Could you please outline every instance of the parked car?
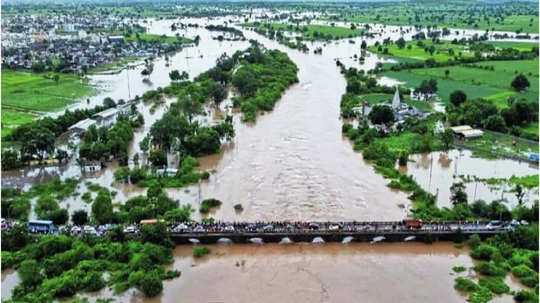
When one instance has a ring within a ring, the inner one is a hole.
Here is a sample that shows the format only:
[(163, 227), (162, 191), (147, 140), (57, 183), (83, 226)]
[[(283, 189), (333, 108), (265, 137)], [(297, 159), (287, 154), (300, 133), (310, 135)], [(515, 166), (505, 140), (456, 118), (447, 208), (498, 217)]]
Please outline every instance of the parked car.
[(136, 230), (135, 226), (130, 225), (130, 226), (125, 227), (123, 231), (125, 232), (123, 233), (134, 233)]

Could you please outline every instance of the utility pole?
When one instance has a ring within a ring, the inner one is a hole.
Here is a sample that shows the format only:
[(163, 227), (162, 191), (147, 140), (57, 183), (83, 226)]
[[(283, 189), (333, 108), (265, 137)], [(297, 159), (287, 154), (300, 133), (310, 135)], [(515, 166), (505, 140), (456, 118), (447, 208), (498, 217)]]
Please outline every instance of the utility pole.
[(128, 91), (128, 101), (131, 100), (130, 87), (129, 72), (129, 68), (130, 70), (129, 64), (126, 70), (127, 79)]

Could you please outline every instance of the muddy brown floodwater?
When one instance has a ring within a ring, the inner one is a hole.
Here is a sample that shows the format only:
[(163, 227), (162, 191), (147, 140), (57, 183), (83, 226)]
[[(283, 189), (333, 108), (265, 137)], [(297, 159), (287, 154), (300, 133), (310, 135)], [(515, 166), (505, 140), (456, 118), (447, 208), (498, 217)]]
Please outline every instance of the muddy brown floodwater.
[[(410, 157), (411, 161), (404, 167), (399, 168), (401, 172), (414, 176), (421, 187), (437, 195), (437, 203), (439, 207), (450, 207), (450, 188), (453, 183), (462, 181), (461, 176), (472, 178), (473, 176), (484, 179), (493, 178), (508, 178), (512, 176), (522, 176), (538, 174), (538, 166), (527, 162), (504, 159), (491, 160), (491, 159), (474, 158), (470, 150), (451, 150), (447, 152), (434, 152), (427, 154), (417, 154)], [(511, 192), (514, 185), (505, 185), (490, 186), (486, 183), (473, 181), (465, 183), (467, 194), (470, 202), (481, 199), (487, 202), (500, 199), (506, 201), (507, 206), (515, 207), (518, 203), (515, 193)], [(524, 203), (531, 205), (538, 199), (538, 188), (525, 189)]]
[[(201, 158), (201, 168), (212, 171), (210, 181), (180, 189), (167, 189), (168, 194), (182, 204), (191, 203), (197, 210), (202, 199), (217, 198), (224, 202), (211, 217), (223, 220), (399, 220), (405, 218), (410, 202), (405, 193), (388, 189), (388, 181), (374, 172), (373, 166), (363, 160), (361, 153), (354, 152), (350, 142), (341, 135), (340, 102), (346, 83), (334, 61), (337, 57), (347, 65), (367, 70), (384, 59), (370, 54), (362, 66), (351, 57), (359, 52), (360, 38), (354, 38), (355, 44), (345, 41), (325, 43), (322, 55), (295, 51), (249, 31), (243, 31), (247, 39), (256, 39), (267, 47), (284, 51), (297, 65), (299, 82), (288, 89), (277, 103), (273, 111), (259, 116), (254, 124), (241, 123), (239, 114), (234, 117), (236, 136), (233, 141), (225, 145), (220, 154)], [(211, 255), (196, 261), (191, 256), (192, 246), (176, 247), (173, 267), (183, 272), (181, 277), (165, 282), (163, 294), (157, 298), (143, 299), (137, 291), (131, 290), (115, 299), (120, 302), (351, 302), (464, 302), (466, 297), (453, 290), (452, 266), (472, 267), (473, 263), (466, 249), (458, 250), (449, 243), (425, 244), (403, 243), (373, 245), (357, 243), (346, 245), (334, 243), (322, 245), (296, 244), (281, 246), (277, 244), (213, 246)], [(200, 35), (202, 39), (198, 47), (186, 49), (172, 56), (170, 67), (161, 59), (157, 59), (150, 85), (141, 84), (140, 67), (130, 72), (131, 96), (168, 84), (168, 72), (173, 69), (187, 70), (192, 77), (214, 65), (215, 59), (223, 52), (231, 53), (248, 46), (247, 42), (217, 42), (211, 39), (212, 34), (202, 28), (181, 31), (188, 36)], [(439, 188), (439, 202), (443, 206), (451, 181), (452, 163), (441, 160), (439, 168), (431, 169), (424, 155), (412, 156), (417, 162), (409, 165), (408, 171), (432, 192)], [(77, 166), (62, 170), (48, 168), (7, 172), (2, 181), (3, 185), (39, 183), (53, 176), (80, 177)], [(484, 169), (496, 170), (501, 177), (529, 174), (531, 169), (515, 162), (480, 162), (464, 157), (457, 160), (459, 171), (479, 172)], [(107, 92), (92, 98), (89, 105), (79, 104), (74, 107), (94, 106), (106, 96), (128, 99), (127, 82), (128, 70), (118, 74), (94, 76), (93, 80), (109, 85)], [(153, 114), (142, 103), (139, 107), (147, 123), (135, 136), (130, 155), (138, 151), (138, 143), (147, 133), (151, 125), (165, 112), (166, 108), (160, 108)], [(111, 165), (97, 176), (86, 179), (110, 188), (115, 166)], [(122, 202), (131, 196), (144, 193), (144, 189), (116, 185), (113, 189), (120, 191), (115, 199)], [(147, 25), (151, 33), (170, 34), (171, 20), (153, 21)], [(18, 281), (17, 273), (3, 271), (2, 298)], [(401, 34), (395, 28), (367, 41), (369, 45), (390, 36), (394, 41)], [(97, 293), (84, 295), (94, 298), (114, 296), (109, 289)], [(245, 210), (237, 214), (232, 206), (240, 202)], [(511, 296), (494, 298), (496, 302), (512, 302)], [(516, 283), (508, 278), (506, 282), (516, 289)], [(193, 24), (211, 22), (189, 19)], [(478, 198), (489, 194), (478, 190)], [(311, 49), (324, 44), (309, 44)], [(70, 201), (73, 209), (81, 208)], [(434, 152), (435, 162), (441, 156)], [(199, 219), (198, 211), (192, 217)]]
[[(200, 303), (205, 302), (247, 303), (284, 302), (330, 302), (334, 303), (365, 302), (391, 303), (396, 302), (465, 302), (466, 295), (455, 290), (452, 286), (457, 276), (476, 276), (470, 268), (475, 265), (468, 255), (468, 249), (456, 249), (452, 243), (438, 243), (431, 245), (419, 243), (382, 243), (375, 245), (364, 243), (353, 243), (345, 245), (340, 243), (314, 244), (303, 243), (286, 245), (274, 244), (254, 245), (211, 245), (211, 254), (200, 259), (192, 258), (192, 246), (178, 246), (175, 251), (175, 261), (170, 267), (181, 271), (181, 277), (164, 283), (164, 291), (160, 296), (153, 298), (144, 298), (136, 291), (129, 291), (118, 297), (121, 302), (165, 303), (172, 302)], [(507, 295), (495, 297), (492, 302), (513, 302), (512, 296)], [(92, 298), (111, 296), (109, 289), (88, 295)], [(468, 270), (459, 274), (452, 273), (452, 266), (465, 266)], [(518, 283), (508, 277), (506, 281), (512, 289), (519, 289)]]

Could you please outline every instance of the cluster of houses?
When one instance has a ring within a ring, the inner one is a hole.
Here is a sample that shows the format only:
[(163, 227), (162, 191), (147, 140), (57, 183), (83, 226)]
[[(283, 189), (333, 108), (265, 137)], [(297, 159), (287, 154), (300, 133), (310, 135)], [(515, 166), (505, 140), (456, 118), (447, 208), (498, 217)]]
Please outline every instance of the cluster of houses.
[(84, 17), (76, 17), (65, 15), (40, 15), (11, 15), (2, 17), (2, 66), (17, 69), (30, 69), (36, 63), (42, 63), (48, 68), (46, 63), (52, 57), (63, 61), (62, 71), (81, 72), (99, 65), (113, 62), (116, 58), (129, 57), (141, 57), (164, 53), (172, 47), (167, 43), (158, 44), (148, 43), (126, 43), (123, 36), (114, 34), (126, 28), (132, 28), (136, 25), (120, 18), (110, 17), (98, 18), (94, 16)]

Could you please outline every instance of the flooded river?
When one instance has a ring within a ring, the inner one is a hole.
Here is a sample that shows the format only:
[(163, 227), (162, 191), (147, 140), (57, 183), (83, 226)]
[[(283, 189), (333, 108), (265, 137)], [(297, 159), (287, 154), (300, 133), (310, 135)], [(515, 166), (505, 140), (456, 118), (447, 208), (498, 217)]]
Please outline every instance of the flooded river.
[[(346, 84), (335, 63), (337, 57), (347, 65), (369, 70), (382, 60), (370, 54), (362, 66), (351, 57), (359, 52), (361, 38), (354, 38), (355, 44), (344, 41), (326, 43), (322, 55), (295, 51), (249, 31), (244, 31), (246, 38), (258, 40), (268, 48), (275, 48), (286, 52), (299, 68), (299, 82), (286, 91), (272, 112), (259, 116), (255, 123), (242, 123), (239, 116), (234, 117), (236, 137), (224, 146), (220, 154), (201, 158), (201, 169), (211, 170), (211, 179), (182, 189), (167, 189), (169, 195), (197, 208), (203, 198), (216, 198), (224, 202), (211, 217), (223, 220), (397, 220), (405, 218), (410, 204), (406, 193), (391, 190), (385, 185), (389, 182), (374, 172), (373, 166), (363, 160), (361, 153), (354, 152), (350, 142), (342, 136), (339, 104)], [(453, 266), (473, 266), (466, 250), (457, 250), (451, 243), (423, 244), (353, 244), (345, 245), (333, 243), (324, 245), (300, 244), (281, 246), (276, 244), (252, 245), (212, 246), (212, 254), (200, 260), (191, 258), (191, 246), (176, 247), (174, 267), (182, 272), (182, 277), (164, 283), (164, 294), (154, 299), (143, 299), (131, 291), (118, 299), (123, 302), (283, 302), (351, 302), (352, 297), (361, 302), (463, 302), (466, 298), (452, 288), (455, 275), (450, 272)], [(193, 77), (213, 66), (217, 57), (225, 52), (229, 54), (248, 46), (248, 42), (219, 42), (210, 38), (216, 35), (201, 28), (178, 31), (188, 37), (201, 36), (201, 44), (170, 56), (170, 67), (162, 57), (155, 60), (150, 84), (143, 83), (139, 67), (116, 74), (91, 76), (91, 81), (103, 86), (104, 92), (72, 107), (87, 107), (101, 103), (104, 97), (128, 99), (169, 83), (168, 72), (174, 69), (185, 70)], [(453, 151), (447, 155), (440, 153), (411, 156), (415, 162), (408, 165), (406, 173), (414, 175), (423, 187), (438, 195), (440, 206), (448, 206), (449, 189), (456, 164), (458, 174), (503, 177), (532, 174), (537, 170), (513, 161), (471, 159), (470, 154)], [(80, 170), (72, 167), (19, 170), (5, 173), (2, 180), (3, 185), (42, 182), (55, 176), (80, 177)], [(139, 110), (145, 117), (145, 126), (138, 130), (130, 151), (130, 157), (138, 151), (138, 145), (151, 126), (166, 110), (166, 104), (152, 113), (147, 105), (139, 104)], [(484, 187), (471, 183), (466, 186), (470, 198), (491, 200), (500, 196), (500, 192), (491, 193)], [(98, 175), (84, 179), (111, 188), (115, 165), (111, 165)], [(130, 186), (113, 185), (112, 189), (119, 192), (114, 200), (122, 202), (132, 195), (144, 194), (145, 190)], [(171, 20), (153, 21), (148, 24), (150, 33), (170, 34)], [(17, 279), (16, 274), (4, 272), (2, 279), (2, 294)], [(240, 202), (245, 210), (237, 214), (232, 206)], [(512, 302), (511, 297), (496, 297), (495, 302)], [(210, 22), (192, 19), (181, 22), (205, 24)], [(396, 40), (400, 32), (388, 31), (387, 35)], [(83, 208), (75, 201), (69, 201), (72, 209)], [(111, 296), (106, 291), (92, 296)], [(370, 44), (384, 37), (368, 40)], [(221, 24), (223, 19), (211, 22)], [(310, 48), (324, 44), (314, 43)]]

